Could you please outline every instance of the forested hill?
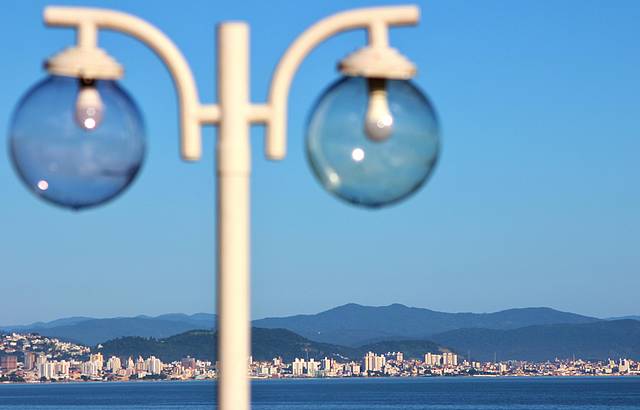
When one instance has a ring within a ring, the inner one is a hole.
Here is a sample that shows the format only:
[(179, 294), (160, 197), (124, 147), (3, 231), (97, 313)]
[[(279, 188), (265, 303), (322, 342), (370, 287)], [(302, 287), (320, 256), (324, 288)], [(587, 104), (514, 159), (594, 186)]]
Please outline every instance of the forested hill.
[[(369, 351), (384, 353), (391, 351), (403, 351), (406, 358), (413, 357), (419, 358), (427, 352), (447, 351), (447, 349), (429, 341), (393, 341), (383, 342), (356, 347), (348, 347), (312, 341), (285, 329), (272, 329), (252, 328), (252, 355), (255, 360), (268, 360), (280, 356), (286, 361), (291, 361), (296, 358), (311, 358), (320, 359), (326, 357), (331, 357), (342, 360), (359, 360)], [(204, 360), (215, 361), (217, 344), (215, 331), (195, 330), (166, 338), (160, 339), (137, 337), (124, 337), (111, 340), (102, 344), (101, 350), (106, 357), (115, 356), (122, 357), (155, 356), (166, 362), (174, 361), (189, 356)]]

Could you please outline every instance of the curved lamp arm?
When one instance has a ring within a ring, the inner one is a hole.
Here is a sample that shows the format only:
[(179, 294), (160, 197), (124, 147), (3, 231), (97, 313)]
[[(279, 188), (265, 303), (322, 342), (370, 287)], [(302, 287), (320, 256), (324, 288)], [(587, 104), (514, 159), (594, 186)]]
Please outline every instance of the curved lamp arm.
[(313, 25), (297, 38), (288, 49), (280, 61), (273, 75), (269, 96), (269, 112), (264, 121), (268, 126), (265, 148), (265, 154), (269, 159), (278, 160), (283, 158), (286, 154), (287, 103), (290, 86), (294, 76), (299, 66), (304, 59), (315, 47), (328, 38), (338, 33), (359, 28), (367, 28), (369, 44), (373, 46), (388, 46), (388, 27), (394, 25), (416, 25), (420, 16), (420, 9), (416, 6), (394, 6), (388, 7), (365, 8), (339, 13), (324, 19)]
[[(173, 79), (179, 99), (181, 137), (181, 155), (186, 160), (199, 160), (202, 148), (200, 126), (204, 124), (218, 124), (221, 118), (221, 110), (217, 104), (201, 105), (191, 69), (183, 55), (171, 40), (153, 25), (137, 17), (121, 12), (104, 9), (64, 7), (46, 7), (44, 14), (45, 23), (51, 26), (77, 27), (79, 46), (95, 47), (97, 43), (97, 30), (101, 28), (125, 33), (143, 42), (158, 55), (168, 68)], [(302, 33), (287, 50), (277, 66), (273, 75), (267, 104), (252, 104), (248, 112), (247, 122), (265, 124), (267, 128), (265, 152), (268, 159), (278, 160), (286, 156), (286, 133), (288, 93), (294, 76), (301, 62), (315, 47), (328, 38), (340, 32), (363, 28), (368, 29), (368, 39), (370, 46), (388, 46), (388, 27), (392, 26), (417, 24), (421, 13), (417, 6), (393, 6), (385, 7), (365, 8), (339, 13), (321, 20)]]
[(202, 147), (200, 125), (210, 123), (216, 123), (219, 119), (219, 110), (217, 105), (204, 106), (200, 104), (198, 93), (191, 70), (183, 55), (171, 40), (158, 29), (149, 23), (139, 18), (125, 13), (104, 9), (64, 7), (47, 7), (44, 12), (44, 22), (51, 26), (77, 27), (78, 46), (97, 46), (97, 30), (101, 28), (113, 30), (127, 34), (143, 42), (157, 54), (168, 68), (173, 79), (178, 96), (179, 101), (181, 137), (181, 155), (186, 160), (198, 160), (201, 156)]

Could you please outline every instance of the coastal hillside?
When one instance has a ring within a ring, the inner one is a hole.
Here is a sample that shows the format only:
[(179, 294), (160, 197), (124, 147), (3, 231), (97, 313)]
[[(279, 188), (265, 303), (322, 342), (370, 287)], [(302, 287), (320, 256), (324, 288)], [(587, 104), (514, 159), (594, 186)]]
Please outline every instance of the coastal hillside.
[[(357, 347), (348, 347), (311, 341), (286, 329), (272, 329), (252, 328), (252, 355), (255, 360), (269, 360), (279, 356), (289, 362), (297, 358), (313, 358), (318, 360), (327, 357), (343, 360), (360, 360), (369, 350), (378, 353), (385, 353), (391, 351), (403, 351), (406, 358), (421, 358), (426, 351), (436, 352), (449, 350), (430, 341), (404, 341), (379, 343)], [(139, 356), (147, 357), (153, 355), (166, 362), (177, 360), (189, 356), (211, 361), (216, 360), (216, 333), (212, 331), (200, 330), (195, 330), (162, 339), (135, 337), (127, 337), (119, 338), (102, 343), (101, 350), (106, 357), (113, 355), (120, 357)]]
[[(459, 329), (434, 335), (432, 340), (396, 340), (375, 342), (354, 347), (313, 341), (286, 329), (253, 328), (252, 353), (255, 360), (268, 360), (280, 356), (287, 361), (292, 361), (295, 357), (320, 359), (324, 357), (332, 357), (342, 360), (360, 360), (369, 350), (379, 354), (401, 351), (406, 358), (421, 358), (428, 352), (454, 351), (465, 359), (469, 354), (473, 361), (514, 360), (524, 360), (536, 362), (575, 357), (588, 360), (600, 360), (624, 358), (640, 359), (640, 321), (630, 320), (600, 321), (591, 323), (542, 325), (503, 330), (491, 329)], [(165, 361), (172, 361), (188, 355), (209, 360), (215, 360), (216, 344), (216, 334), (212, 331), (196, 330), (161, 339), (134, 337), (119, 338), (102, 343), (102, 350), (105, 355), (115, 355), (120, 357), (153, 355)]]

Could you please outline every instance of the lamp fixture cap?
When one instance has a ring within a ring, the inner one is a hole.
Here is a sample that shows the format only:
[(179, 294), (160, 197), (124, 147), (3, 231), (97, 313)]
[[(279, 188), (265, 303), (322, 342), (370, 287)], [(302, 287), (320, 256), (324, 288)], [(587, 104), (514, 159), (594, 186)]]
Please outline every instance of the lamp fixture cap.
[(339, 63), (338, 68), (342, 73), (348, 76), (357, 76), (369, 78), (377, 78), (407, 80), (415, 76), (417, 71), (415, 65), (406, 57), (397, 50), (393, 48), (385, 46), (366, 46), (350, 54)]
[(65, 49), (52, 57), (45, 62), (45, 67), (50, 74), (57, 75), (90, 79), (107, 80), (115, 80), (121, 78), (124, 73), (123, 67), (112, 57), (106, 53), (103, 49), (96, 47), (83, 47), (73, 46)]

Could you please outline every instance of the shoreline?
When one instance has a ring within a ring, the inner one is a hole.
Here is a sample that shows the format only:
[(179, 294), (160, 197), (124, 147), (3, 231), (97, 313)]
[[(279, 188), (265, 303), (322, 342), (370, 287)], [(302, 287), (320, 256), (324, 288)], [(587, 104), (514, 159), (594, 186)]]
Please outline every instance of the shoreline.
[[(418, 379), (441, 380), (464, 379), (468, 380), (473, 379), (487, 380), (504, 379), (599, 379), (635, 379), (640, 378), (640, 375), (620, 375), (615, 375), (506, 375), (485, 375), (459, 376), (388, 376), (366, 377), (296, 377), (262, 378), (252, 377), (250, 381), (301, 381), (356, 380), (411, 380)], [(7, 385), (66, 385), (101, 384), (162, 383), (185, 383), (216, 382), (218, 378), (212, 378), (208, 379), (189, 379), (185, 380), (177, 379), (153, 380), (128, 380), (106, 381), (96, 380), (80, 381), (78, 380), (53, 382), (49, 381), (44, 382), (40, 381), (28, 382), (0, 382), (0, 386)]]

